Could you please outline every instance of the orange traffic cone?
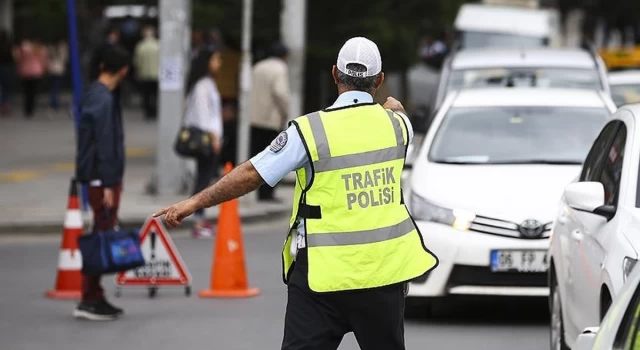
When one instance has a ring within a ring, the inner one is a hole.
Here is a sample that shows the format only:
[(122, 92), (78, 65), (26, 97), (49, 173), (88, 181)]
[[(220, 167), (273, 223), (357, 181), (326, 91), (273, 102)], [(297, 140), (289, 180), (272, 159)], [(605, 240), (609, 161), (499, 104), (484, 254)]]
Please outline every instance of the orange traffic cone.
[(46, 291), (46, 297), (57, 299), (76, 299), (81, 297), (81, 289), (82, 277), (81, 273), (82, 261), (80, 251), (77, 242), (77, 238), (83, 234), (83, 224), (82, 215), (80, 209), (76, 179), (72, 179), (69, 194), (67, 210), (64, 223), (63, 235), (58, 263), (58, 271), (56, 281), (55, 289)]
[[(199, 296), (202, 298), (243, 298), (256, 296), (261, 292), (256, 288), (249, 288), (248, 285), (245, 263), (240, 219), (238, 211), (238, 203), (236, 199), (221, 204), (217, 226), (216, 241), (214, 248), (214, 257), (212, 265), (211, 281), (209, 289), (200, 291)], [(232, 165), (227, 163), (224, 170), (225, 175), (232, 170)]]

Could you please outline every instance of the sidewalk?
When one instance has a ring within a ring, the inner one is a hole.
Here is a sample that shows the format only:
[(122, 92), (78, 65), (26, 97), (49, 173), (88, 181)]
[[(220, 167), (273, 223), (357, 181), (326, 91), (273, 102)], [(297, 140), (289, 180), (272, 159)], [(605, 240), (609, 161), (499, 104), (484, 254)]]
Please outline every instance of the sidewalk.
[[(74, 172), (75, 140), (73, 122), (64, 111), (49, 118), (43, 108), (32, 120), (26, 120), (18, 114), (8, 118), (0, 118), (0, 233), (38, 232), (47, 233), (61, 233), (67, 202), (70, 179)], [(142, 225), (149, 215), (165, 206), (186, 198), (189, 194), (179, 194), (168, 196), (149, 196), (146, 190), (155, 170), (156, 123), (144, 121), (139, 110), (125, 110), (124, 114), (127, 149), (127, 166), (119, 219), (124, 226), (136, 227)], [(242, 221), (261, 220), (290, 214), (293, 187), (282, 184), (276, 192), (282, 203), (267, 205), (255, 202), (253, 193), (239, 199)], [(205, 214), (214, 221), (217, 217), (218, 208), (210, 208)], [(91, 222), (90, 213), (85, 213), (85, 223), (87, 227)]]

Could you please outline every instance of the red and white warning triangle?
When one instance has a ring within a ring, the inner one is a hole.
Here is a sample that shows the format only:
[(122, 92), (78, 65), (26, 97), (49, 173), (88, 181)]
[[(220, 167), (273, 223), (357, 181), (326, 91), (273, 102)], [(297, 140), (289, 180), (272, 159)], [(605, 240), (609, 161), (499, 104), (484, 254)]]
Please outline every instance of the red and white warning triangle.
[(159, 219), (149, 217), (143, 226), (140, 232), (141, 250), (146, 262), (144, 266), (121, 273), (116, 276), (116, 285), (122, 285), (147, 286), (162, 285), (185, 286), (190, 285), (192, 278), (170, 236)]

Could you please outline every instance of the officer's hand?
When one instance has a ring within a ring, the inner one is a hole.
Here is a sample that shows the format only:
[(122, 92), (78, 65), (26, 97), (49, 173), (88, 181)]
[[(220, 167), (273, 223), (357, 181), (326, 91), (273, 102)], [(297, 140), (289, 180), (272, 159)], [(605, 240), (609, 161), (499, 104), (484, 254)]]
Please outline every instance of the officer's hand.
[(383, 106), (383, 108), (393, 110), (391, 111), (397, 112), (401, 112), (405, 114), (406, 114), (405, 110), (402, 104), (397, 100), (393, 97), (389, 96)]
[(153, 217), (165, 216), (165, 221), (169, 227), (174, 228), (180, 225), (183, 219), (194, 213), (197, 209), (197, 204), (194, 199), (190, 198), (163, 209), (153, 214)]

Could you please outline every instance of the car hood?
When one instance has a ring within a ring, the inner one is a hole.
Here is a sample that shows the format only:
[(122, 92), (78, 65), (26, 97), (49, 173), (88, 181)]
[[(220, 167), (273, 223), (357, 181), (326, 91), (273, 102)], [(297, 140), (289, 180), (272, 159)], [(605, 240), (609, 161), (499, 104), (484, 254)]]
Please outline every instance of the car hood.
[(565, 186), (579, 175), (581, 166), (576, 165), (457, 165), (421, 162), (420, 166), (414, 168), (411, 179), (411, 191), (429, 201), (444, 207), (471, 210), (477, 215), (519, 223), (527, 219), (534, 219), (544, 223), (553, 221)]

